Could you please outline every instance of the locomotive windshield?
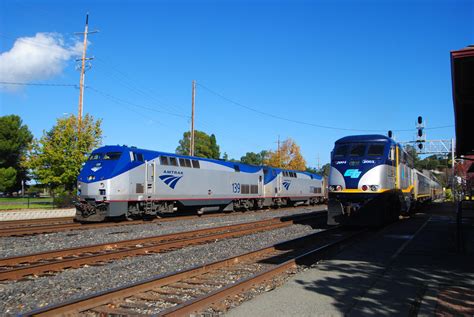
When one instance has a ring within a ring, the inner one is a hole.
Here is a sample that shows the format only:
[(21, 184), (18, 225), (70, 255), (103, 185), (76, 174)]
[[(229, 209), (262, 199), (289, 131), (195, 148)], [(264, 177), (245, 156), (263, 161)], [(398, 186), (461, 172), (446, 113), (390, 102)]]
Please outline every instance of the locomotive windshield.
[(347, 144), (343, 144), (341, 145), (337, 145), (334, 152), (334, 158), (341, 158), (346, 156), (347, 154), (348, 149), (348, 145)]
[(90, 155), (88, 160), (90, 161), (95, 160), (100, 160), (102, 157), (102, 153), (95, 153)]
[(363, 156), (365, 152), (366, 146), (365, 144), (354, 144), (351, 149), (350, 153), (350, 157), (356, 157)]
[(90, 161), (97, 160), (118, 160), (120, 157), (122, 153), (120, 152), (109, 152), (105, 153), (95, 153), (91, 154), (88, 160)]
[(103, 159), (106, 160), (118, 160), (120, 157), (122, 153), (120, 152), (108, 152), (104, 154)]
[(370, 156), (383, 156), (385, 147), (385, 144), (370, 144), (368, 150), (367, 155)]

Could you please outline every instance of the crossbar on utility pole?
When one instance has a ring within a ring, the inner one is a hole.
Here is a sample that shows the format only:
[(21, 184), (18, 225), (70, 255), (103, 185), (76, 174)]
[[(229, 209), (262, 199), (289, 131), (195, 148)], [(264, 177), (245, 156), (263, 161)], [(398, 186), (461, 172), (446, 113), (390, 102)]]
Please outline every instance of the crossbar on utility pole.
[(195, 96), (196, 82), (194, 79), (192, 82), (192, 106), (191, 125), (191, 132), (190, 151), (190, 156), (194, 156), (195, 138), (194, 122), (195, 110)]

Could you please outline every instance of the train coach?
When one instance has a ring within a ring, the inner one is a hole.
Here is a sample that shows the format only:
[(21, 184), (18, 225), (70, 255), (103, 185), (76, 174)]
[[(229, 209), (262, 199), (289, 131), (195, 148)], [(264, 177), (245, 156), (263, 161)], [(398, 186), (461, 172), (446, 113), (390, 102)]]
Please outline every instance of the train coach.
[(193, 210), (198, 212), (243, 210), (296, 205), (301, 204), (315, 204), (325, 200), (325, 192), (321, 176), (305, 172), (282, 169), (264, 166), (257, 166), (218, 160), (153, 151), (124, 146), (105, 146), (93, 151), (84, 165), (78, 177), (78, 200), (76, 204), (76, 221), (102, 221), (107, 218), (122, 217), (130, 219), (156, 216), (162, 214), (173, 213), (179, 210)]
[(416, 170), (411, 156), (405, 151), (403, 147), (392, 139), (382, 135), (357, 135), (342, 138), (336, 141), (334, 149), (331, 154), (331, 168), (328, 183), (328, 224), (373, 225), (381, 225), (398, 219), (401, 214), (408, 214), (416, 203), (439, 198), (442, 193), (441, 186), (431, 174), (426, 175)]

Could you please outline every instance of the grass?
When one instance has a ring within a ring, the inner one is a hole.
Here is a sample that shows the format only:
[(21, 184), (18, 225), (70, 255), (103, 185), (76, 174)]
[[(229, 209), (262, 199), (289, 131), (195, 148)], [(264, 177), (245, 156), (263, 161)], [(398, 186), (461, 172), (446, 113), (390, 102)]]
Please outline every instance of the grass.
[(0, 210), (23, 209), (48, 209), (53, 208), (53, 203), (52, 205), (53, 200), (51, 197), (43, 198), (29, 198), (29, 206), (28, 203), (28, 198), (15, 197), (13, 198), (0, 198)]
[(4, 204), (0, 204), (0, 210), (7, 210), (26, 209), (52, 209), (53, 207), (53, 205), (52, 204), (48, 205), (42, 204), (31, 204), (30, 202), (29, 208), (27, 204), (18, 204), (12, 205)]

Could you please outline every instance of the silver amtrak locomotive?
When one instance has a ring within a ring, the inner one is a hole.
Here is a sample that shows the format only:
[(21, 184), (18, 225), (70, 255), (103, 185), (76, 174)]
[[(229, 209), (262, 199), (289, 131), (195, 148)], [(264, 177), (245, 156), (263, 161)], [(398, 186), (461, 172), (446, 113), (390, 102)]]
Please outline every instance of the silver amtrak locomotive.
[(334, 149), (331, 154), (331, 168), (328, 183), (328, 224), (381, 225), (398, 219), (401, 214), (408, 214), (414, 205), (418, 202), (439, 198), (442, 193), (442, 188), (432, 175), (421, 173), (415, 169), (412, 157), (404, 150), (402, 146), (390, 138), (382, 135), (357, 135), (342, 138), (336, 141)]
[(102, 221), (108, 218), (123, 217), (130, 219), (148, 217), (184, 210), (192, 210), (201, 213), (209, 211), (222, 211), (256, 209), (270, 207), (289, 206), (299, 204), (316, 204), (325, 200), (325, 192), (321, 176), (305, 172), (279, 169), (265, 166), (254, 166), (238, 163), (147, 150), (124, 146), (104, 146), (92, 152), (88, 160), (83, 167), (78, 177), (78, 200), (76, 204), (76, 221)]

